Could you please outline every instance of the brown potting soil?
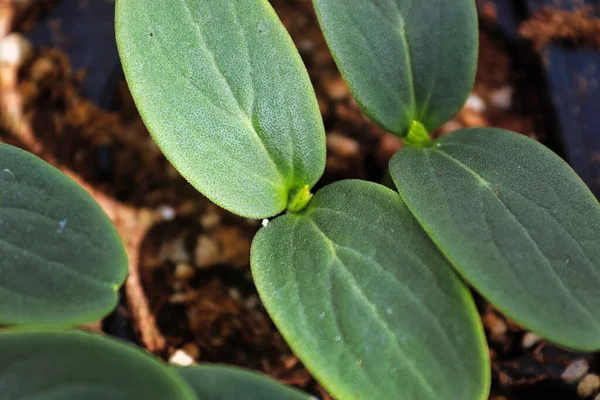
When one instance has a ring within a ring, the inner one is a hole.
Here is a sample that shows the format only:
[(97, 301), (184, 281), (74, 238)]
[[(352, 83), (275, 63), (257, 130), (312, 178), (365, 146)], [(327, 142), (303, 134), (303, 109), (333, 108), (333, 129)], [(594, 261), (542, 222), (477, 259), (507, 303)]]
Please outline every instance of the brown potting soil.
[(538, 49), (540, 49), (549, 43), (556, 42), (568, 42), (578, 47), (587, 47), (600, 50), (600, 18), (595, 17), (592, 13), (592, 7), (586, 7), (578, 9), (572, 12), (545, 7), (543, 7), (531, 16), (531, 18), (520, 26), (519, 33), (524, 37), (533, 41)]
[[(117, 111), (109, 113), (101, 110), (82, 95), (81, 86), (86, 71), (72, 71), (67, 55), (56, 49), (29, 50), (24, 42), (20, 62), (0, 64), (0, 140), (23, 147), (56, 165), (86, 187), (112, 218), (126, 243), (130, 264), (130, 277), (126, 286), (126, 301), (116, 313), (130, 321), (135, 337), (140, 345), (166, 360), (176, 361), (187, 360), (233, 364), (262, 371), (275, 378), (326, 399), (331, 399), (292, 353), (266, 313), (253, 285), (248, 263), (250, 243), (261, 223), (233, 215), (213, 205), (186, 183), (164, 158), (153, 142), (138, 115), (126, 85), (122, 83)], [(379, 181), (384, 174), (389, 159), (401, 146), (400, 139), (383, 131), (364, 116), (351, 96), (334, 63), (320, 31), (310, 2), (298, 0), (272, 0), (273, 5), (294, 39), (312, 79), (327, 132), (327, 164), (325, 174), (319, 185), (346, 178), (356, 178)], [(473, 93), (457, 116), (440, 128), (435, 135), (442, 135), (462, 127), (495, 126), (519, 132), (546, 142), (550, 118), (543, 112), (547, 100), (539, 77), (531, 78), (536, 71), (536, 56), (530, 47), (514, 47), (494, 27), (493, 12), (488, 10), (481, 23), (479, 65)], [(491, 399), (568, 399), (578, 385), (577, 380), (567, 384), (560, 374), (574, 361), (587, 362), (588, 372), (598, 371), (598, 354), (579, 355), (557, 349), (508, 320), (481, 298), (476, 297), (488, 338), (493, 366), (493, 385)], [(557, 36), (544, 33), (547, 25), (533, 23), (523, 26), (521, 33), (535, 40)], [(21, 14), (14, 29), (22, 32), (35, 21), (36, 6), (27, 15)]]

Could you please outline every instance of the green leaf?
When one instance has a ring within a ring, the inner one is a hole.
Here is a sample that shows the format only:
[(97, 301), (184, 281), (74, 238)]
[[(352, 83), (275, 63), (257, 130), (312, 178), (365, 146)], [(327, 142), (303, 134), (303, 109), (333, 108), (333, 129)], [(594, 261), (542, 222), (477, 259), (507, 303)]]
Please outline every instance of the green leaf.
[(74, 331), (53, 331), (33, 332), (8, 331), (0, 333), (0, 380), (1, 384), (0, 399), (5, 400), (21, 399), (40, 400), (129, 400), (134, 399), (157, 400), (195, 400), (196, 398), (191, 388), (173, 371), (138, 349), (115, 340), (93, 334)]
[(194, 390), (199, 398), (203, 400), (237, 400), (241, 399), (248, 400), (310, 400), (314, 398), (299, 391), (283, 385), (261, 374), (234, 367), (218, 365), (199, 365), (190, 367), (175, 367), (176, 371), (183, 377)]
[(477, 17), (474, 0), (313, 0), (323, 32), (335, 59), (354, 96), (367, 114), (385, 129), (401, 137), (406, 135), (413, 121), (419, 121), (428, 132), (448, 121), (462, 106), (472, 87), (475, 75), (478, 43), (477, 32)]
[(12, 146), (0, 143), (0, 324), (80, 324), (100, 319), (113, 309), (118, 299), (117, 291), (127, 275), (127, 259), (123, 245), (112, 223), (93, 199), (84, 189), (58, 170), (31, 154)]
[(304, 213), (279, 216), (259, 231), (252, 245), (251, 257), (252, 273), (262, 300), (278, 328), (293, 350), (312, 373), (337, 399), (427, 399), (466, 400), (487, 399), (489, 380), (489, 362), (485, 340), (478, 314), (468, 291), (401, 201), (395, 192), (377, 184), (361, 181), (342, 181), (325, 187), (315, 194)]
[(395, 155), (390, 164), (391, 173), (402, 198), (436, 244), (462, 275), (496, 306), (515, 321), (552, 341), (575, 349), (600, 350), (600, 206), (589, 190), (564, 161), (542, 145), (522, 135), (498, 129), (466, 129), (442, 138), (429, 148), (405, 148)]
[(167, 1), (145, 0), (118, 0), (116, 12), (116, 31), (120, 54), (128, 84), (143, 119), (154, 139), (171, 162), (186, 179), (213, 202), (239, 215), (255, 218), (271, 217), (283, 211), (292, 197), (305, 185), (313, 186), (323, 173), (325, 162), (325, 145), (324, 128), (315, 96), (307, 73), (289, 35), (266, 0), (173, 0)]

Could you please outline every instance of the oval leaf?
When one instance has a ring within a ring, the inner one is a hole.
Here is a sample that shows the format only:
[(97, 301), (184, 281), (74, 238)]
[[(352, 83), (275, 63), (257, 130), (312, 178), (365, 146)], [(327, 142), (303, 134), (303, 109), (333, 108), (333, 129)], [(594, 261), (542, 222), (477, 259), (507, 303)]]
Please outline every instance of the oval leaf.
[(385, 129), (401, 137), (406, 135), (413, 121), (419, 121), (429, 132), (448, 121), (463, 105), (473, 85), (475, 74), (478, 44), (477, 33), (477, 17), (474, 0), (313, 0), (323, 32), (338, 66), (356, 99), (366, 113)]
[(31, 154), (12, 146), (0, 143), (0, 324), (76, 324), (90, 322), (101, 318), (113, 309), (118, 299), (117, 289), (123, 282), (127, 273), (127, 259), (123, 245), (112, 223), (88, 193), (63, 173)]
[(473, 400), (487, 398), (489, 379), (489, 362), (482, 327), (470, 294), (394, 192), (382, 186), (362, 181), (342, 181), (326, 187), (316, 193), (304, 214), (290, 214), (279, 217), (260, 230), (252, 244), (251, 261), (253, 275), (262, 300), (278, 328), (296, 354), (330, 392), (339, 399), (422, 399)]
[(127, 345), (111, 339), (92, 334), (74, 331), (27, 332), (9, 331), (0, 333), (0, 380), (2, 388), (0, 399), (27, 399), (62, 400), (98, 399), (125, 400), (137, 399), (156, 400), (195, 400), (196, 398), (191, 388), (173, 371), (131, 345)]
[(313, 397), (279, 383), (261, 374), (235, 367), (216, 365), (200, 365), (188, 367), (175, 367), (176, 371), (183, 377), (194, 390), (199, 398), (203, 400), (306, 400), (315, 400)]
[(317, 103), (307, 72), (287, 32), (266, 0), (165, 1), (147, 0), (118, 0), (116, 12), (116, 28), (119, 50), (128, 84), (145, 123), (157, 144), (182, 175), (201, 192), (217, 204), (239, 215), (255, 218), (271, 217), (284, 210), (290, 198), (305, 185), (313, 186), (323, 173), (325, 162), (324, 130)]
[(522, 135), (498, 129), (470, 129), (458, 131), (439, 140), (430, 148), (405, 148), (392, 159), (390, 169), (401, 196), (433, 240), (464, 277), (497, 307), (517, 322), (552, 341), (576, 349), (591, 350), (600, 349), (600, 210), (598, 203), (589, 190), (564, 161), (539, 143)]

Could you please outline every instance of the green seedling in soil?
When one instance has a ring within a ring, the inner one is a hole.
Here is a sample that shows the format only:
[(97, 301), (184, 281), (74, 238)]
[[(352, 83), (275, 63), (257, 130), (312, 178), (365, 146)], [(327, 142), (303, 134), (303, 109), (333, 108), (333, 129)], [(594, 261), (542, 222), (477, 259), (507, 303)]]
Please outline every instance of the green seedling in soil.
[(114, 308), (118, 299), (118, 290), (127, 275), (127, 260), (122, 242), (109, 219), (86, 191), (61, 172), (33, 155), (15, 147), (0, 143), (0, 400), (29, 399), (51, 400), (110, 399), (196, 400), (239, 399), (241, 395), (250, 400), (310, 400), (309, 396), (258, 374), (228, 367), (205, 365), (189, 367), (168, 367), (135, 347), (110, 338), (69, 328), (103, 318)]
[(461, 130), (434, 141), (429, 134), (459, 111), (473, 86), (477, 55), (477, 18), (474, 0), (313, 0), (321, 26), (334, 57), (357, 102), (377, 124), (404, 139), (406, 146), (390, 161), (390, 172), (399, 192), (374, 183), (350, 180), (329, 184), (312, 195), (310, 191), (321, 176), (325, 165), (325, 138), (323, 124), (309, 77), (291, 38), (266, 0), (118, 0), (116, 14), (117, 41), (127, 81), (141, 116), (158, 146), (186, 179), (213, 202), (240, 216), (272, 220), (254, 238), (250, 259), (254, 280), (264, 305), (292, 349), (322, 384), (338, 399), (487, 399), (490, 381), (490, 363), (482, 325), (470, 293), (463, 279), (512, 319), (561, 345), (587, 351), (600, 348), (600, 207), (585, 185), (561, 159), (533, 140), (511, 132), (495, 129)]
[[(336, 1), (315, 0), (315, 6), (325, 36), (338, 65), (358, 102), (378, 124), (405, 139), (407, 146), (396, 154), (390, 162), (390, 172), (403, 201), (437, 247), (458, 273), (494, 305), (515, 321), (560, 345), (579, 350), (600, 350), (600, 293), (597, 289), (600, 279), (600, 207), (593, 195), (566, 163), (544, 146), (522, 135), (499, 129), (461, 129), (435, 141), (423, 137), (422, 132), (429, 132), (448, 120), (463, 104), (472, 86), (476, 64), (477, 36), (476, 10), (473, 0), (430, 0), (417, 3), (405, 0)], [(392, 88), (399, 95), (388, 94)]]

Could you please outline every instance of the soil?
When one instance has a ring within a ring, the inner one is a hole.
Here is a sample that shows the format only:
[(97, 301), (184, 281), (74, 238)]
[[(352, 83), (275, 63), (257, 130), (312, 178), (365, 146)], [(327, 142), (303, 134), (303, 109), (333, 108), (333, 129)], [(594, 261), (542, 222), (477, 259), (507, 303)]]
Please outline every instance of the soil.
[[(0, 56), (0, 141), (23, 147), (61, 168), (91, 192), (113, 220), (126, 243), (131, 273), (123, 292), (123, 300), (116, 312), (94, 328), (132, 341), (170, 362), (200, 361), (233, 364), (259, 370), (283, 382), (294, 385), (323, 399), (332, 399), (292, 353), (266, 313), (254, 287), (248, 265), (250, 243), (261, 222), (237, 217), (211, 204), (184, 181), (157, 149), (138, 115), (125, 83), (121, 81), (114, 112), (105, 112), (89, 100), (81, 90), (87, 71), (72, 69), (68, 55), (56, 48), (35, 49), (21, 36), (50, 11), (59, 0), (20, 3), (30, 6), (14, 9), (10, 0), (0, 0), (0, 26), (17, 33), (10, 36), (15, 57)], [(400, 140), (380, 129), (362, 114), (337, 70), (320, 31), (310, 2), (301, 0), (271, 0), (274, 7), (291, 34), (305, 62), (315, 88), (327, 133), (328, 158), (325, 174), (319, 186), (347, 177), (381, 181), (389, 159), (401, 146)], [(552, 147), (554, 122), (541, 72), (540, 61), (531, 43), (512, 43), (495, 28), (493, 8), (481, 8), (480, 55), (475, 87), (464, 108), (434, 134), (442, 135), (461, 127), (495, 126), (526, 134)], [(567, 352), (549, 344), (504, 317), (475, 294), (487, 334), (493, 366), (492, 399), (573, 399), (596, 393), (593, 377), (583, 378), (599, 371), (600, 355)], [(538, 46), (558, 38), (597, 47), (588, 27), (598, 23), (582, 11), (573, 15), (544, 9), (520, 30)], [(561, 377), (572, 363), (581, 369)]]
[(522, 24), (519, 31), (522, 36), (533, 41), (538, 49), (540, 49), (549, 43), (564, 42), (570, 43), (577, 47), (589, 47), (600, 51), (600, 18), (594, 17), (592, 13), (592, 7), (582, 8), (571, 12), (544, 7), (537, 11), (529, 20)]

